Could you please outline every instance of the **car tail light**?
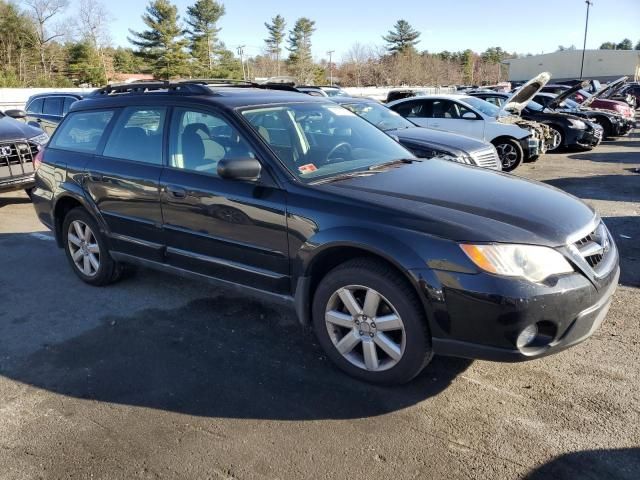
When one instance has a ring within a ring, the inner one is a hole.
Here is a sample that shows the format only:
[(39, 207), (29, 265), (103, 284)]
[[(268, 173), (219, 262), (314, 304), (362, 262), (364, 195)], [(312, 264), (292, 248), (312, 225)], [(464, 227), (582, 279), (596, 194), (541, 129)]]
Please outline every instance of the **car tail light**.
[(38, 170), (41, 165), (42, 165), (44, 158), (44, 149), (40, 148), (38, 152), (33, 159), (33, 164), (34, 170)]

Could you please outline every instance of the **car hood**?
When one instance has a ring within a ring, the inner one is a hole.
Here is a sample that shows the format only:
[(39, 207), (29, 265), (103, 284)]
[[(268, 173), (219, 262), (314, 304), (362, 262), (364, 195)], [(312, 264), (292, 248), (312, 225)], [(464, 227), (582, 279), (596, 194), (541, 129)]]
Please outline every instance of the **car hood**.
[(533, 97), (548, 83), (552, 75), (548, 72), (544, 72), (530, 80), (517, 90), (514, 94), (509, 97), (500, 110), (500, 114), (506, 115), (514, 111), (521, 113), (522, 111)]
[(602, 99), (601, 97), (607, 92), (619, 86), (627, 80), (629, 76), (625, 76), (611, 82), (605, 86), (601, 88), (590, 97), (585, 100), (582, 105), (586, 107), (592, 103), (597, 99)]
[(39, 129), (26, 124), (13, 118), (6, 116), (0, 117), (0, 142), (18, 140), (31, 138), (43, 133), (43, 131)]
[(321, 184), (316, 187), (334, 194), (393, 211), (394, 223), (402, 227), (456, 241), (517, 243), (542, 245), (555, 247), (565, 245), (571, 236), (594, 223), (596, 215), (591, 208), (578, 199), (562, 191), (544, 184), (510, 175), (458, 164), (442, 160), (432, 159), (391, 167), (384, 171), (370, 175), (349, 178), (330, 183)]
[(411, 141), (415, 143), (422, 143), (428, 145), (435, 145), (447, 149), (462, 151), (469, 153), (485, 148), (489, 145), (485, 142), (462, 135), (420, 127), (412, 127), (410, 128), (389, 130), (387, 133), (397, 137), (401, 140)]
[(556, 96), (547, 106), (547, 107), (552, 109), (556, 108), (565, 100), (569, 98), (574, 94), (580, 90), (584, 89), (590, 84), (589, 80), (586, 80), (564, 91)]

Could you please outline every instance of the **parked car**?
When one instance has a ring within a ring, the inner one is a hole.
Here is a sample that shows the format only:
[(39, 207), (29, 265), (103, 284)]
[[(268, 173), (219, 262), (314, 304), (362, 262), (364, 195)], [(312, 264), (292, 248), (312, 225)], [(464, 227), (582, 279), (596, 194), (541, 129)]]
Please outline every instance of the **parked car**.
[(239, 289), (237, 295), (255, 294), (293, 306), (302, 322), (311, 323), (322, 347), (339, 368), (360, 379), (382, 383), (406, 382), (417, 375), (435, 354), (518, 362), (548, 355), (587, 339), (603, 322), (619, 277), (618, 254), (614, 240), (594, 210), (576, 198), (540, 183), (448, 161), (419, 159), (369, 122), (328, 100), (289, 92), (214, 86), (194, 81), (109, 87), (74, 105), (39, 156), (33, 204), (40, 220), (54, 231), (58, 246), (64, 248), (71, 268), (79, 278), (90, 285), (104, 285), (117, 280), (123, 263), (143, 265)]
[[(595, 109), (580, 106), (582, 105), (568, 98), (571, 96), (571, 89), (567, 91), (559, 95), (548, 93), (540, 93), (534, 96), (534, 101), (550, 111), (561, 113), (567, 113), (597, 124), (601, 126), (603, 130), (603, 137), (607, 138), (627, 135), (634, 125), (621, 115), (609, 110)], [(574, 87), (579, 89), (579, 86)]]
[(301, 92), (306, 93), (313, 96), (334, 97), (339, 96), (349, 96), (345, 91), (340, 88), (336, 86), (314, 86), (302, 85), (300, 86), (296, 86), (296, 89)]
[(502, 171), (502, 164), (495, 148), (491, 143), (456, 134), (419, 127), (388, 108), (373, 100), (361, 98), (341, 97), (334, 97), (335, 102), (355, 113), (384, 131), (398, 141), (415, 155), (421, 158), (438, 158)]
[[(633, 120), (634, 116), (634, 112), (626, 103), (618, 101), (600, 98), (601, 95), (614, 86), (616, 82), (612, 82), (601, 89), (592, 95), (584, 90), (579, 90), (573, 94), (570, 98), (586, 107), (595, 108), (614, 111), (622, 115), (629, 120)], [(549, 93), (560, 94), (571, 88), (566, 85), (546, 85), (541, 92)]]
[(33, 160), (42, 145), (48, 141), (49, 136), (40, 129), (26, 124), (20, 120), (25, 118), (26, 114), (21, 110), (8, 110), (0, 114), (0, 192), (24, 190), (30, 195), (34, 184), (34, 169)]
[(640, 83), (636, 82), (628, 82), (621, 88), (620, 93), (626, 95), (631, 95), (635, 98), (636, 102), (636, 109), (640, 108)]
[[(388, 107), (420, 126), (457, 133), (490, 142), (496, 147), (502, 163), (504, 171), (511, 171), (518, 167), (524, 160), (531, 161), (536, 159), (546, 150), (545, 137), (546, 127), (542, 127), (534, 122), (530, 122), (506, 113), (501, 109), (481, 99), (469, 95), (445, 94), (405, 99), (389, 103)], [(535, 92), (524, 89), (515, 94), (514, 102), (527, 101)]]
[(548, 126), (551, 132), (550, 138), (547, 147), (548, 152), (555, 151), (561, 148), (569, 148), (592, 149), (600, 143), (603, 137), (603, 130), (601, 126), (586, 119), (564, 113), (559, 113), (547, 110), (543, 106), (532, 100), (525, 104), (510, 108), (508, 104), (510, 95), (498, 92), (487, 92), (481, 91), (468, 94), (482, 99), (521, 116), (525, 119), (542, 123)]
[(388, 103), (403, 99), (428, 95), (428, 91), (426, 89), (412, 88), (396, 88), (398, 89), (393, 89), (388, 92), (385, 103)]
[(48, 92), (34, 95), (29, 98), (26, 105), (26, 121), (33, 126), (37, 126), (46, 132), (51, 135), (63, 118), (68, 112), (72, 104), (83, 98), (83, 94), (73, 93)]
[(625, 90), (626, 82), (627, 77), (624, 77), (624, 81), (619, 82), (613, 87), (608, 90), (601, 95), (600, 99), (612, 100), (622, 102), (628, 105), (632, 110), (636, 110), (637, 106), (636, 96)]

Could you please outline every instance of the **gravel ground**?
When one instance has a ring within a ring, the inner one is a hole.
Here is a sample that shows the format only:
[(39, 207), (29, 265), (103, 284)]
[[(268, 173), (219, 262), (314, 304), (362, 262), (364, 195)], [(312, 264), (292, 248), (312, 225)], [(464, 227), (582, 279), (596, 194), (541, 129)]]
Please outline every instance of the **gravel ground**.
[(550, 155), (518, 169), (517, 174), (549, 183), (584, 199), (599, 211), (616, 238), (622, 257), (621, 283), (605, 324), (586, 342), (553, 356), (519, 365), (437, 358), (412, 384), (391, 388), (374, 387), (354, 381), (332, 368), (309, 333), (302, 330), (290, 312), (187, 280), (143, 270), (111, 288), (97, 289), (82, 284), (71, 272), (64, 257), (36, 218), (25, 195), (0, 194), (0, 479), (67, 478), (296, 478), (419, 478), (638, 479), (640, 472), (640, 187), (640, 136), (605, 143), (592, 152)]

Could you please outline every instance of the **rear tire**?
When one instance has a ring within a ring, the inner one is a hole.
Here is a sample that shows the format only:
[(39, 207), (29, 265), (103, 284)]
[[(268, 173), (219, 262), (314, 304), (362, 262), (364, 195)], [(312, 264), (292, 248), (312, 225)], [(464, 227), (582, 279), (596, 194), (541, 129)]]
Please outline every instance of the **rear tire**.
[(504, 139), (499, 139), (494, 142), (494, 146), (495, 146), (502, 164), (503, 171), (509, 172), (514, 170), (523, 163), (524, 153), (522, 147), (518, 141), (512, 138), (502, 138)]
[(85, 209), (78, 207), (69, 211), (64, 219), (62, 230), (63, 240), (66, 256), (73, 270), (79, 278), (90, 285), (99, 286), (107, 285), (116, 281), (120, 278), (123, 270), (121, 265), (114, 261), (111, 257), (105, 241), (97, 223)]
[(321, 281), (314, 295), (312, 309), (314, 330), (320, 344), (330, 359), (341, 369), (352, 376), (371, 383), (388, 384), (398, 384), (408, 382), (421, 372), (433, 356), (429, 331), (423, 307), (410, 283), (390, 266), (382, 261), (361, 258), (346, 262), (330, 271)]

